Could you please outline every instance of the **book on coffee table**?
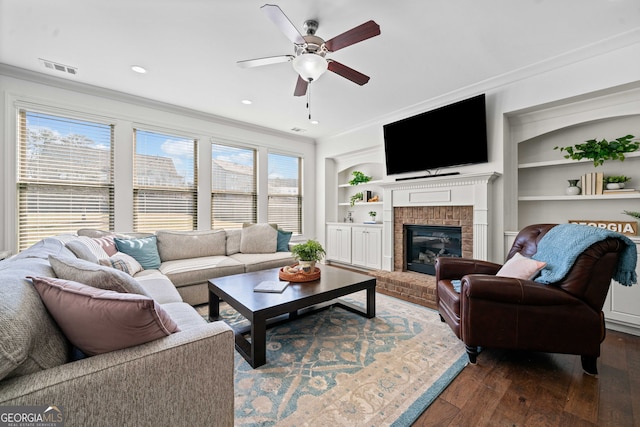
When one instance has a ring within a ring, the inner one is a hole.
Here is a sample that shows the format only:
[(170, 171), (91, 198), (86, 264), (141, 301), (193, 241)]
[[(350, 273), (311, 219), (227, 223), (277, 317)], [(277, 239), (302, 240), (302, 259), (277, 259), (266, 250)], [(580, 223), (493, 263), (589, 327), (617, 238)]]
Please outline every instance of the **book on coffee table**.
[(289, 282), (287, 281), (261, 281), (258, 285), (254, 287), (254, 292), (260, 292), (279, 293), (283, 292), (286, 287), (288, 286)]

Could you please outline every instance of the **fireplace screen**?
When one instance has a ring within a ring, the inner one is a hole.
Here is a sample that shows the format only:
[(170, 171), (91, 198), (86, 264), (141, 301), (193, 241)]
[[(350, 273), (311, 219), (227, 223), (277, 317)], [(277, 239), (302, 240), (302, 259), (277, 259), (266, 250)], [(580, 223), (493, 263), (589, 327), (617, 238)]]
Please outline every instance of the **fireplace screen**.
[(462, 231), (461, 227), (438, 226), (414, 225), (404, 225), (404, 231), (406, 240), (405, 255), (405, 266), (406, 270), (419, 272), (432, 275), (435, 275), (435, 262), (437, 258), (441, 256), (454, 257), (462, 257)]

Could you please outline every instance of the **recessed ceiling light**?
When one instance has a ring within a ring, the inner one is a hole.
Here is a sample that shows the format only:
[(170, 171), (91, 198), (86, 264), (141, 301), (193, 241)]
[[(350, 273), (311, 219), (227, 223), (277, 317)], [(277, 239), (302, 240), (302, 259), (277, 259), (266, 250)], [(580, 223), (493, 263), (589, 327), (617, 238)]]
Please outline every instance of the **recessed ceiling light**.
[(248, 105), (252, 104), (252, 101), (247, 99), (245, 99), (241, 101), (243, 104)]
[(314, 125), (320, 124), (319, 123), (319, 121), (317, 120), (312, 120), (310, 123)]
[(136, 65), (134, 65), (130, 67), (134, 72), (142, 74), (146, 73), (147, 71), (144, 67)]

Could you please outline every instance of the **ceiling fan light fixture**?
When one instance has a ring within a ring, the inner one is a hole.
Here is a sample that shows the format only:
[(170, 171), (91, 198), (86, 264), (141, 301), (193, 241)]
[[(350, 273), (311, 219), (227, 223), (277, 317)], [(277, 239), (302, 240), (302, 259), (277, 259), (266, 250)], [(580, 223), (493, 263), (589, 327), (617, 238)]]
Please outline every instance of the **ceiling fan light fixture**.
[(300, 76), (303, 79), (309, 82), (317, 80), (328, 68), (328, 62), (324, 57), (314, 53), (306, 53), (297, 56), (293, 61), (293, 67)]

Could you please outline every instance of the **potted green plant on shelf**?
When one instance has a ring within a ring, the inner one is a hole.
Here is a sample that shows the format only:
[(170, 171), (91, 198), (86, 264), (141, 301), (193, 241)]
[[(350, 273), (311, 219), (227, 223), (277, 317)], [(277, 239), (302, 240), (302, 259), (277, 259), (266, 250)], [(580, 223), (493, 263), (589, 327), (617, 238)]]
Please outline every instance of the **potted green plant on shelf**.
[(348, 183), (351, 185), (357, 185), (363, 183), (369, 182), (372, 178), (359, 171), (353, 171), (352, 173), (353, 177)]
[(322, 260), (326, 253), (323, 247), (318, 241), (310, 239), (305, 242), (293, 246), (291, 249), (292, 256), (299, 261), (299, 266), (306, 272), (314, 272), (316, 262)]
[(630, 211), (624, 210), (623, 213), (630, 216), (635, 218), (639, 220), (640, 220), (640, 212)]
[(375, 219), (377, 215), (377, 212), (375, 211), (369, 211), (368, 213), (371, 218), (371, 221), (375, 222)]
[(624, 161), (625, 157), (625, 153), (636, 152), (640, 147), (640, 142), (636, 141), (632, 141), (634, 135), (627, 135), (608, 142), (605, 138), (599, 141), (595, 139), (588, 140), (584, 143), (565, 147), (554, 147), (554, 149), (558, 149), (567, 153), (564, 158), (573, 160), (590, 159), (596, 167), (603, 164), (607, 160), (617, 160)]
[(624, 188), (626, 182), (628, 182), (632, 178), (622, 175), (618, 176), (610, 176), (604, 177), (604, 182), (606, 185), (607, 189), (615, 189)]
[(356, 202), (364, 200), (364, 196), (363, 192), (360, 192), (356, 193), (350, 197), (350, 206), (352, 206), (353, 207)]

